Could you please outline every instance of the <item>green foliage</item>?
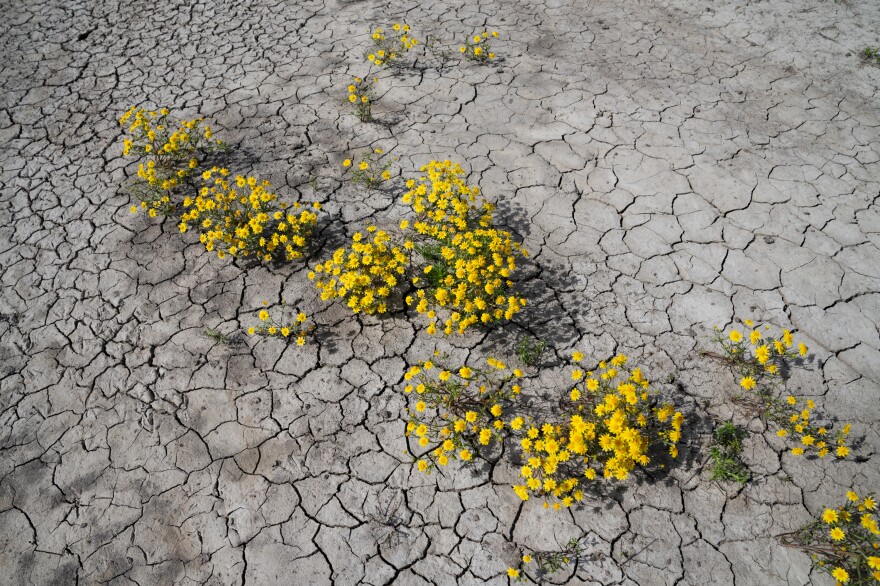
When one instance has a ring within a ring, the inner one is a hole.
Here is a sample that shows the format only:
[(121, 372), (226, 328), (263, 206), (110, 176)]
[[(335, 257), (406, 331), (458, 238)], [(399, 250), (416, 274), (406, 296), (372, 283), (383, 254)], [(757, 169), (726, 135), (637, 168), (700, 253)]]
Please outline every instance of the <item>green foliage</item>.
[(742, 450), (742, 441), (746, 431), (730, 422), (726, 422), (715, 429), (714, 436), (715, 444), (710, 449), (710, 457), (712, 461), (711, 480), (722, 480), (743, 483), (747, 482), (751, 476), (747, 467), (739, 458)]
[(546, 348), (547, 344), (545, 340), (531, 337), (527, 337), (520, 340), (516, 348), (516, 353), (522, 363), (527, 366), (533, 366), (537, 364)]
[(231, 338), (218, 330), (210, 328), (206, 328), (203, 332), (205, 336), (219, 343), (224, 344), (230, 344)]

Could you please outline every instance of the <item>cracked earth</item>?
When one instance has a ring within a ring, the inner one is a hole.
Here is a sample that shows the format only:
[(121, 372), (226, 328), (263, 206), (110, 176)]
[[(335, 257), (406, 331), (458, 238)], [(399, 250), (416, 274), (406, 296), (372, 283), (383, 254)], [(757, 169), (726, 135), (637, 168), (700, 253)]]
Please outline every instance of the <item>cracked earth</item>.
[[(877, 489), (880, 406), (880, 114), (880, 69), (858, 59), (857, 52), (880, 41), (880, 4), (874, 2), (557, 0), (304, 2), (202, 0), (189, 3), (8, 0), (0, 5), (0, 188), (0, 584), (505, 584), (519, 546), (548, 551), (581, 537), (587, 553), (550, 581), (569, 584), (720, 585), (830, 584), (802, 552), (781, 547), (775, 535), (799, 527), (849, 489)], [(182, 116), (203, 116), (233, 148), (230, 168), (270, 179), (280, 192), (321, 200), (327, 217), (307, 264), (318, 262), (368, 219), (388, 225), (403, 213), (393, 193), (368, 194), (341, 179), (340, 161), (372, 146), (395, 156), (406, 177), (432, 158), (457, 160), (499, 209), (500, 223), (515, 232), (533, 254), (518, 282), (530, 304), (513, 322), (489, 334), (431, 339), (413, 315), (357, 320), (338, 304), (321, 304), (302, 263), (269, 267), (219, 260), (173, 222), (132, 215), (125, 185), (135, 165), (122, 157), (118, 118), (131, 104), (168, 107)], [(405, 366), (438, 348), (456, 357), (505, 356), (526, 332), (551, 344), (537, 385), (564, 389), (562, 359), (575, 348), (597, 360), (619, 351), (628, 354), (688, 416), (682, 456), (667, 471), (635, 474), (569, 510), (553, 511), (514, 496), (515, 463), (491, 457), (482, 466), (426, 476), (414, 470), (404, 431), (402, 381)], [(794, 327), (814, 354), (806, 369), (796, 371), (788, 387), (854, 428), (857, 457), (842, 461), (799, 459), (758, 419), (732, 401), (737, 384), (729, 371), (699, 355), (714, 325), (729, 326), (736, 316)], [(423, 54), (380, 82), (375, 124), (360, 124), (344, 104), (349, 76), (363, 74), (369, 28), (404, 19), (421, 40), (429, 33), (453, 43), (488, 27), (502, 32), (496, 65), (461, 64), (443, 69)], [(754, 477), (745, 487), (709, 481), (705, 463), (713, 422), (729, 419), (751, 429), (743, 456)], [(306, 347), (242, 335), (264, 302), (298, 301), (319, 326)], [(227, 345), (203, 334), (207, 327), (231, 336)]]

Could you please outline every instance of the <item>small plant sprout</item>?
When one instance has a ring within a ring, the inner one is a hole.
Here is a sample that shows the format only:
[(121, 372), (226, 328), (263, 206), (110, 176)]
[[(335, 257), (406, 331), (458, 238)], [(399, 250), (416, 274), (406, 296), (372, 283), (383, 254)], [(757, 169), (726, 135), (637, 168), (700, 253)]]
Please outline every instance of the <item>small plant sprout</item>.
[(740, 458), (742, 447), (741, 441), (745, 436), (745, 431), (729, 421), (715, 428), (714, 437), (715, 444), (710, 448), (710, 454), (712, 465), (710, 476), (712, 480), (732, 481), (740, 483), (746, 483), (750, 476), (748, 469)]
[(523, 553), (520, 564), (516, 567), (509, 567), (506, 574), (516, 582), (523, 582), (527, 580), (525, 572), (534, 567), (532, 572), (540, 584), (544, 575), (554, 573), (574, 562), (584, 553), (585, 549), (578, 538), (572, 538), (561, 550), (540, 552), (532, 551)]
[(391, 169), (397, 158), (382, 157), (383, 153), (383, 149), (374, 149), (362, 156), (356, 164), (350, 159), (343, 160), (343, 167), (347, 169), (352, 167), (352, 182), (356, 184), (362, 184), (371, 189), (379, 189), (385, 182), (390, 181), (392, 177), (392, 173)]
[(876, 48), (866, 47), (861, 53), (862, 58), (868, 61), (874, 61), (874, 63), (880, 65), (880, 48)]
[(223, 333), (216, 329), (210, 328), (204, 328), (203, 334), (207, 337), (219, 343), (224, 344), (229, 344), (231, 338)]
[(440, 62), (439, 68), (442, 70), (447, 64), (447, 63), (453, 59), (453, 52), (440, 45), (438, 38), (430, 34), (426, 39), (425, 48), (427, 53), (429, 53)]
[(263, 301), (264, 308), (258, 314), (259, 324), (248, 328), (248, 334), (287, 339), (294, 339), (299, 347), (305, 345), (307, 335), (313, 328), (306, 325), (307, 315), (294, 306), (282, 302), (278, 317), (273, 316), (267, 308), (269, 301)]
[(467, 39), (464, 45), (460, 46), (459, 50), (465, 59), (482, 63), (488, 62), (496, 59), (496, 55), (491, 48), (491, 39), (498, 38), (498, 32), (494, 31), (475, 35)]

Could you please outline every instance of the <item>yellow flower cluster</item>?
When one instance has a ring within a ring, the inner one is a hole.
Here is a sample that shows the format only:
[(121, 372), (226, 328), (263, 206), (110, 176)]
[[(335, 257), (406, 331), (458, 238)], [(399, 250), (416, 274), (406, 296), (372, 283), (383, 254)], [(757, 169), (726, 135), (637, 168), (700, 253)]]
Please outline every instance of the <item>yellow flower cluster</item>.
[[(405, 219), (400, 222), (400, 230), (415, 232), (401, 246), (387, 247), (392, 236), (380, 231), (381, 240), (378, 250), (375, 243), (361, 244), (362, 234), (357, 233), (350, 251), (339, 249), (332, 260), (319, 265), (314, 272), (332, 275), (332, 279), (318, 281), (323, 300), (344, 297), (355, 312), (384, 313), (393, 289), (404, 285), (412, 251), (420, 254), (419, 276), (409, 276), (418, 290), (405, 298), (406, 304), (429, 317), (428, 334), (437, 332), (438, 308), (448, 313), (443, 330), (447, 335), (456, 331), (461, 333), (474, 324), (489, 324), (502, 319), (511, 319), (526, 303), (526, 299), (508, 294), (513, 284), (510, 278), (516, 267), (517, 257), (527, 254), (509, 233), (492, 226), (492, 206), (484, 202), (477, 206), (478, 188), (467, 186), (462, 179), (463, 169), (449, 161), (432, 161), (420, 170), (426, 174), (417, 180), (407, 181), (408, 190), (402, 198), (417, 213), (415, 222)], [(389, 163), (378, 164), (372, 156), (383, 152), (377, 149), (360, 160), (354, 179), (374, 185), (391, 178)], [(347, 158), (342, 165), (347, 168), (354, 164)]]
[(364, 154), (355, 166), (351, 159), (345, 159), (342, 164), (344, 168), (349, 168), (353, 167), (352, 178), (352, 182), (366, 185), (370, 189), (377, 189), (385, 182), (390, 180), (392, 176), (390, 169), (392, 167), (393, 161), (387, 158), (384, 160), (375, 157), (383, 154), (383, 149), (373, 149), (373, 151)]
[[(414, 247), (423, 257), (422, 277), (413, 277), (413, 284), (419, 288), (415, 295), (407, 296), (406, 303), (431, 319), (427, 331), (433, 334), (437, 328), (437, 307), (449, 311), (443, 330), (447, 335), (455, 331), (461, 333), (474, 324), (489, 324), (502, 319), (511, 319), (526, 303), (526, 299), (506, 294), (513, 285), (510, 277), (516, 268), (517, 257), (526, 254), (508, 232), (492, 226), (492, 206), (484, 201), (477, 205), (479, 188), (465, 185), (462, 167), (449, 161), (432, 161), (421, 169), (424, 175), (417, 180), (409, 180), (402, 200), (412, 208), (418, 217), (411, 227), (424, 241)], [(403, 222), (403, 228), (409, 227), (409, 222)]]
[(413, 227), (418, 233), (440, 240), (446, 239), (451, 229), (453, 234), (466, 230), (475, 224), (485, 228), (491, 226), (493, 206), (484, 200), (478, 186), (468, 186), (463, 179), (464, 171), (459, 165), (448, 160), (442, 161), (434, 160), (420, 168), (421, 177), (407, 181), (406, 186), (408, 190), (403, 196), (402, 201), (411, 207), (418, 217)]
[(785, 544), (798, 546), (810, 553), (815, 567), (831, 575), (839, 584), (867, 585), (880, 583), (880, 531), (875, 511), (877, 504), (872, 494), (861, 498), (851, 489), (846, 495), (846, 503), (836, 508), (826, 508), (818, 519), (796, 531), (781, 536)]
[(725, 358), (737, 367), (740, 373), (740, 385), (747, 390), (755, 388), (763, 379), (779, 377), (781, 371), (790, 366), (792, 362), (806, 357), (809, 349), (803, 343), (799, 343), (795, 352), (793, 334), (788, 330), (783, 330), (779, 336), (768, 335), (770, 325), (758, 326), (751, 320), (747, 319), (743, 323), (748, 331), (744, 333), (736, 329), (731, 330), (725, 338), (717, 328), (713, 341), (720, 345)]
[(202, 124), (203, 118), (179, 121), (170, 118), (170, 111), (165, 108), (158, 111), (152, 111), (141, 108), (131, 107), (119, 120), (120, 125), (126, 128), (131, 137), (123, 139), (123, 154), (127, 155), (134, 151), (136, 155), (152, 155), (160, 166), (169, 161), (177, 162), (190, 159), (201, 150), (213, 146), (222, 145), (222, 141), (212, 141), (212, 132), (209, 126)]
[(375, 78), (369, 79), (354, 77), (352, 82), (348, 87), (348, 100), (354, 109), (355, 113), (362, 122), (368, 122), (372, 120), (373, 86), (375, 82)]
[[(201, 154), (224, 147), (222, 141), (213, 141), (211, 128), (202, 124), (203, 118), (180, 121), (171, 118), (169, 110), (164, 108), (158, 111), (132, 107), (118, 121), (131, 136), (123, 138), (123, 155), (147, 156), (148, 160), (139, 165), (137, 178), (132, 187), (133, 194), (141, 202), (139, 207), (153, 217), (160, 213), (168, 216), (178, 204), (178, 200), (172, 200), (173, 193), (198, 167), (198, 158)], [(136, 213), (139, 206), (131, 206), (131, 212)]]
[(815, 404), (811, 399), (805, 400), (789, 395), (783, 400), (775, 389), (783, 384), (782, 374), (808, 355), (809, 349), (804, 343), (795, 343), (792, 331), (786, 330), (775, 336), (769, 333), (772, 328), (768, 325), (758, 325), (746, 318), (743, 322), (745, 333), (733, 328), (726, 336), (716, 328), (713, 340), (721, 349), (720, 357), (738, 370), (740, 387), (752, 393), (759, 402), (762, 417), (778, 426), (777, 437), (791, 437), (798, 443), (790, 450), (793, 455), (802, 455), (811, 449), (822, 459), (833, 449), (836, 457), (845, 458), (850, 451), (845, 442), (851, 430), (850, 424), (846, 424), (829, 439), (829, 426), (813, 425)]
[[(566, 419), (558, 424), (529, 425), (520, 442), (526, 464), (519, 471), (526, 484), (514, 486), (514, 492), (525, 501), (532, 495), (558, 499), (553, 508), (567, 507), (583, 499), (583, 491), (579, 488), (584, 479), (593, 480), (600, 474), (607, 479), (625, 480), (636, 466), (644, 466), (650, 463), (649, 446), (658, 442), (667, 445), (671, 457), (677, 457), (684, 416), (667, 403), (652, 407), (652, 392), (640, 369), (625, 370), (626, 356), (618, 354), (608, 362), (600, 362), (598, 370), (585, 372), (576, 366), (571, 372), (575, 385), (565, 403)], [(575, 364), (584, 358), (580, 353), (574, 353)]]
[[(171, 214), (177, 206), (178, 202), (171, 200), (171, 195), (181, 182), (187, 178), (188, 174), (187, 169), (180, 169), (176, 171), (157, 167), (155, 160), (151, 159), (144, 163), (140, 163), (137, 174), (138, 180), (132, 184), (132, 192), (140, 202), (140, 206), (151, 217), (156, 217), (157, 213), (161, 213), (166, 216)], [(130, 210), (132, 214), (136, 213), (138, 206), (132, 206)], [(192, 168), (197, 165), (197, 161), (192, 158), (191, 163)]]
[(798, 444), (790, 450), (793, 455), (802, 455), (808, 450), (814, 450), (820, 458), (826, 457), (833, 447), (835, 455), (839, 458), (845, 458), (851, 450), (845, 445), (852, 426), (848, 423), (830, 439), (828, 427), (814, 425), (811, 420), (816, 405), (812, 399), (802, 400), (790, 395), (784, 401), (778, 400), (766, 405), (766, 412), (770, 420), (775, 422), (780, 428), (775, 434), (780, 437), (793, 437)]
[(388, 310), (388, 302), (394, 290), (403, 279), (411, 260), (405, 248), (393, 244), (391, 235), (371, 225), (367, 229), (366, 240), (363, 233), (357, 232), (353, 235), (350, 247), (338, 249), (331, 259), (319, 264), (308, 275), (309, 280), (317, 280), (316, 285), (321, 291), (321, 299), (326, 301), (336, 298), (344, 299), (347, 305), (354, 313), (381, 314)]
[(374, 46), (374, 51), (367, 54), (367, 60), (378, 67), (384, 67), (393, 64), (404, 54), (418, 45), (419, 41), (409, 33), (410, 28), (407, 24), (394, 23), (390, 32), (377, 27), (371, 34)]
[[(270, 182), (252, 177), (237, 175), (233, 178), (228, 169), (214, 167), (202, 173), (202, 186), (195, 197), (186, 197), (183, 202), (185, 210), (179, 228), (183, 234), (193, 225), (200, 231), (200, 240), (208, 251), (216, 251), (218, 256), (223, 259), (226, 255), (244, 257), (254, 255), (261, 260), (267, 262), (282, 256), (288, 260), (299, 259), (317, 220), (316, 213), (297, 202), (292, 205), (278, 201), (278, 196), (268, 190)], [(316, 210), (320, 209), (320, 203), (315, 203), (311, 206)]]
[(480, 62), (484, 62), (494, 60), (496, 56), (492, 50), (490, 44), (490, 39), (498, 37), (498, 31), (493, 31), (492, 33), (484, 32), (466, 40), (465, 44), (460, 46), (459, 51), (466, 59)]
[[(438, 466), (446, 466), (450, 460), (470, 461), (481, 448), (501, 439), (506, 425), (502, 418), (505, 408), (521, 391), (518, 381), (524, 374), (518, 369), (510, 370), (500, 359), (488, 358), (485, 366), (472, 368), (464, 365), (454, 369), (432, 360), (427, 360), (409, 368), (404, 376), (406, 383), (404, 391), (411, 396), (411, 403), (407, 410), (406, 437), (415, 436), (420, 448), (430, 448), (417, 459), (417, 468), (428, 473)], [(525, 423), (521, 417), (510, 421), (510, 427), (519, 428)]]
[[(258, 317), (261, 323), (257, 326), (248, 327), (248, 335), (261, 335), (271, 337), (279, 337), (284, 339), (293, 338), (300, 347), (306, 343), (306, 336), (311, 329), (305, 325), (308, 318), (305, 313), (282, 303), (282, 315), (279, 320), (275, 320), (268, 310), (264, 309), (259, 312)], [(267, 306), (268, 302), (264, 300), (263, 305)]]

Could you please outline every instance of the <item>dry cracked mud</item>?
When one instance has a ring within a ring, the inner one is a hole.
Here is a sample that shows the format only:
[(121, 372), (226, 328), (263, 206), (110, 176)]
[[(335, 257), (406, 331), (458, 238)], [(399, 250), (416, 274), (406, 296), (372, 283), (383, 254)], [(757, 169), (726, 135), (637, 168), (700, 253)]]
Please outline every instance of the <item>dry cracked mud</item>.
[[(7, 0), (0, 5), (0, 188), (0, 584), (505, 584), (519, 545), (546, 551), (581, 537), (587, 553), (552, 581), (574, 584), (723, 585), (830, 584), (802, 552), (781, 547), (775, 535), (800, 526), (850, 488), (876, 490), (880, 375), (880, 163), (879, 68), (859, 60), (857, 51), (880, 42), (880, 3), (847, 1), (617, 0), (356, 1), (202, 0), (191, 2)], [(320, 304), (303, 264), (265, 267), (216, 259), (173, 223), (129, 214), (131, 159), (123, 159), (117, 118), (131, 105), (166, 106), (183, 115), (203, 115), (233, 148), (228, 165), (270, 179), (281, 193), (315, 194), (327, 214), (308, 263), (315, 264), (367, 220), (390, 223), (402, 213), (392, 193), (368, 194), (342, 180), (340, 161), (369, 147), (384, 148), (408, 176), (433, 157), (464, 165), (533, 255), (518, 284), (531, 303), (513, 322), (492, 333), (445, 339), (430, 338), (413, 315), (357, 320), (337, 304)], [(403, 432), (401, 380), (405, 366), (438, 347), (457, 357), (508, 354), (522, 332), (549, 341), (548, 373), (574, 348), (597, 360), (619, 350), (629, 354), (689, 416), (679, 462), (599, 491), (571, 510), (545, 510), (535, 498), (523, 504), (509, 489), (517, 470), (504, 458), (428, 476), (415, 472)], [(829, 414), (853, 423), (857, 457), (842, 461), (797, 459), (771, 431), (731, 401), (738, 385), (729, 371), (700, 355), (713, 326), (729, 326), (737, 316), (796, 328), (814, 355), (790, 383)], [(375, 124), (359, 123), (344, 104), (349, 76), (363, 73), (370, 27), (406, 19), (417, 35), (455, 41), (487, 28), (501, 30), (500, 61), (490, 66), (458, 62), (442, 69), (422, 53), (380, 83)], [(744, 456), (754, 479), (743, 487), (710, 481), (704, 465), (713, 422), (731, 418), (751, 429)], [(266, 300), (275, 303), (298, 299), (320, 328), (304, 348), (242, 335)], [(230, 344), (207, 337), (206, 327), (228, 334)]]

